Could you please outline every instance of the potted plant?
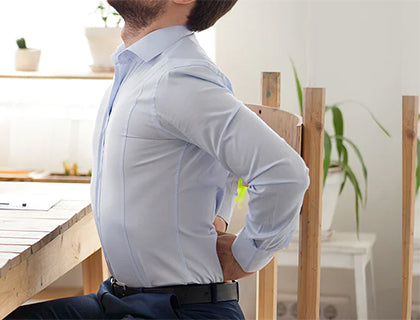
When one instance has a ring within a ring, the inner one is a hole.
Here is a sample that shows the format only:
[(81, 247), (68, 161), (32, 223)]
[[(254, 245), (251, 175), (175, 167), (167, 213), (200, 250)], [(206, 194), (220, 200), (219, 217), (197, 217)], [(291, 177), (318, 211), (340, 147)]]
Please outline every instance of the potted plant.
[(32, 48), (27, 48), (25, 38), (21, 38), (16, 40), (18, 48), (15, 52), (15, 69), (18, 71), (37, 71), (38, 69), (40, 58), (41, 50)]
[[(102, 27), (85, 27), (85, 34), (88, 40), (91, 54), (93, 59), (93, 64), (89, 67), (95, 72), (114, 72), (114, 65), (111, 58), (112, 54), (122, 42), (121, 37), (121, 31), (120, 24), (122, 20), (121, 16), (108, 4), (104, 4), (101, 0), (96, 10), (100, 15), (103, 25)], [(108, 26), (112, 23), (112, 27)]]
[[(349, 100), (325, 106), (326, 115), (329, 111), (332, 117), (333, 129), (333, 134), (330, 134), (326, 129), (324, 135), (324, 156), (323, 167), (324, 171), (323, 182), (324, 187), (323, 192), (322, 225), (322, 238), (327, 239), (333, 234), (331, 226), (336, 205), (338, 198), (347, 182), (350, 181), (355, 193), (355, 212), (357, 236), (359, 236), (359, 209), (360, 205), (365, 205), (367, 200), (367, 191), (368, 171), (360, 151), (356, 144), (344, 134), (344, 119), (340, 107), (347, 103), (356, 102)], [(349, 163), (349, 149), (353, 150), (362, 167), (363, 176), (365, 188), (363, 194), (361, 189), (359, 179), (352, 168)], [(292, 64), (297, 90), (301, 116), (303, 104), (302, 89), (296, 69), (292, 60)], [(247, 191), (247, 187), (242, 185), (242, 179), (238, 180), (238, 196), (235, 200), (239, 206)], [(388, 137), (390, 135), (387, 130), (383, 127), (365, 105), (358, 103), (359, 106), (363, 107), (378, 126)], [(337, 152), (337, 158), (331, 158), (333, 146), (334, 145)]]

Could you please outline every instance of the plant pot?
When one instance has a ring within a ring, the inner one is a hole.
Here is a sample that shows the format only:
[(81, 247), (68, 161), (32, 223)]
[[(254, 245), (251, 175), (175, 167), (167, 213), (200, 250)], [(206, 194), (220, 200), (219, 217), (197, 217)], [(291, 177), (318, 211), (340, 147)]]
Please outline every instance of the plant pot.
[(114, 72), (114, 64), (111, 58), (111, 56), (122, 42), (121, 35), (121, 28), (88, 27), (85, 30), (85, 34), (88, 40), (89, 45), (91, 54), (93, 59), (93, 64), (90, 66), (93, 72)]
[(321, 227), (323, 234), (326, 232), (331, 231), (331, 227), (337, 203), (338, 200), (340, 187), (344, 179), (344, 171), (340, 168), (333, 168), (329, 169), (325, 184), (323, 191), (322, 200), (322, 222)]
[(38, 70), (40, 58), (41, 50), (37, 49), (29, 48), (25, 48), (27, 49), (17, 49), (15, 52), (15, 67), (16, 71), (36, 71)]

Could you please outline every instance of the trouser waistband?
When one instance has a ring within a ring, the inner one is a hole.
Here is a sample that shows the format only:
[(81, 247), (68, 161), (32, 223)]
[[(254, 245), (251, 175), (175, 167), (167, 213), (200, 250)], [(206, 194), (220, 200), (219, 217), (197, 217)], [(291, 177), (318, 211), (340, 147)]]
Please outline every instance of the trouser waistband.
[(174, 294), (177, 298), (179, 304), (210, 303), (215, 303), (225, 301), (234, 300), (239, 301), (239, 291), (238, 282), (236, 281), (229, 283), (193, 284), (169, 286), (153, 287), (145, 287), (137, 288), (129, 287), (117, 281), (115, 278), (111, 277), (111, 284), (113, 288), (113, 292), (118, 298), (138, 293), (167, 293)]

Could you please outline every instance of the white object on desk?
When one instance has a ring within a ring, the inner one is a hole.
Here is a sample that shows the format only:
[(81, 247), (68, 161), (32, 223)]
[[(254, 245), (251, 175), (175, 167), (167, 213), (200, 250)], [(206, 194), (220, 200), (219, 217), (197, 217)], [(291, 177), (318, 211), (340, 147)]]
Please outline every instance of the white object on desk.
[[(369, 268), (371, 283), (369, 287), (371, 296), (373, 301), (373, 312), (375, 317), (376, 309), (375, 292), (372, 256), (372, 248), (376, 239), (376, 234), (360, 233), (360, 240), (358, 240), (355, 233), (336, 232), (328, 241), (321, 242), (321, 267), (334, 268), (353, 269), (354, 271), (357, 319), (368, 319), (368, 314), (367, 293), (366, 266), (370, 261)], [(294, 236), (287, 247), (279, 252), (278, 257), (278, 266), (298, 266), (298, 242), (296, 236)]]
[(44, 194), (46, 195), (40, 195), (22, 194), (24, 195), (7, 193), (9, 194), (0, 193), (0, 209), (7, 210), (34, 210), (47, 211), (60, 201), (60, 197)]

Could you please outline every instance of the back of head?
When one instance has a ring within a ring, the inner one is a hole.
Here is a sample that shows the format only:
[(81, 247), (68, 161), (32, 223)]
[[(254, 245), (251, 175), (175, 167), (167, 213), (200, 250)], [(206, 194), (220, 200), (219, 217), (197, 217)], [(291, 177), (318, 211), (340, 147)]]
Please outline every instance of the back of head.
[(221, 17), (231, 10), (232, 7), (236, 4), (237, 0), (197, 0), (195, 5), (188, 16), (186, 25), (189, 30), (194, 31), (202, 31), (209, 28), (215, 24)]

